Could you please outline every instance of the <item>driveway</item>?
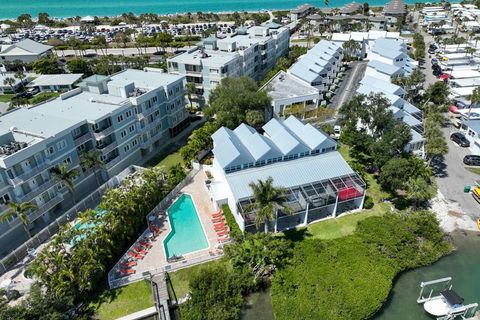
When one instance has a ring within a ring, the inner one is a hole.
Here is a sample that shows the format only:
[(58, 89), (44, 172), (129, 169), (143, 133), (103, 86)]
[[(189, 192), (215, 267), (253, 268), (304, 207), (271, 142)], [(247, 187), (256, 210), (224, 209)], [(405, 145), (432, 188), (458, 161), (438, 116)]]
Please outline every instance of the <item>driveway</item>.
[(453, 126), (449, 126), (442, 129), (447, 141), (449, 150), (443, 161), (437, 164), (436, 169), (437, 183), (440, 190), (446, 199), (458, 203), (464, 212), (466, 214), (473, 218), (476, 217), (480, 217), (480, 205), (473, 198), (471, 194), (462, 192), (465, 185), (473, 185), (475, 180), (480, 179), (480, 176), (465, 169), (463, 162), (463, 157), (468, 154), (471, 154), (469, 148), (463, 148), (454, 143), (450, 140), (450, 136), (452, 133), (457, 131)]
[(354, 95), (358, 87), (359, 83), (363, 77), (367, 66), (367, 61), (355, 61), (350, 64), (349, 70), (347, 70), (345, 78), (339, 87), (336, 91), (337, 93), (332, 100), (331, 108), (337, 108), (341, 107), (343, 103), (348, 102)]

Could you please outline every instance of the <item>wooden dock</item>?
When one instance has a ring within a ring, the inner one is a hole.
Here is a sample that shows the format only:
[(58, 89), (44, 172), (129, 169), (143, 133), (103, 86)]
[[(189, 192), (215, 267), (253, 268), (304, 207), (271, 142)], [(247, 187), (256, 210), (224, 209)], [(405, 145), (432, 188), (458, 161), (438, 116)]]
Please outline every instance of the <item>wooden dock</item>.
[(170, 320), (169, 306), (169, 302), (170, 298), (169, 295), (166, 281), (164, 273), (160, 273), (153, 276), (151, 280), (153, 297), (154, 299), (155, 306), (157, 310), (159, 319), (162, 320)]

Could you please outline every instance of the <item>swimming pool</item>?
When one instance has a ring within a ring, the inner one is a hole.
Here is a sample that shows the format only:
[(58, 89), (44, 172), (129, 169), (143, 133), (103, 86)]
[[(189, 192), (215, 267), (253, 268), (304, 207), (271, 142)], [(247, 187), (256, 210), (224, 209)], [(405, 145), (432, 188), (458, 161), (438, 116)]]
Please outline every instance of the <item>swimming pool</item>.
[(170, 232), (164, 240), (164, 247), (167, 258), (170, 258), (175, 255), (177, 256), (208, 248), (208, 242), (204, 232), (191, 196), (187, 194), (183, 194), (167, 210), (171, 228)]

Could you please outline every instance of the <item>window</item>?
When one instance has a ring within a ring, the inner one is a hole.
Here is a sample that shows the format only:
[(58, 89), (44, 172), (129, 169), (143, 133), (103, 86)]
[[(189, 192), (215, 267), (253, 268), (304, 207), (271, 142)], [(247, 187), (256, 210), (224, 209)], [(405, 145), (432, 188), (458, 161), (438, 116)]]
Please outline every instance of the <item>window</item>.
[(63, 164), (64, 163), (68, 165), (72, 163), (72, 161), (71, 157), (67, 157), (67, 158), (63, 160)]
[(127, 145), (124, 147), (124, 151), (127, 152), (130, 150), (130, 145)]
[(178, 93), (179, 91), (179, 86), (175, 87), (175, 92)]
[(55, 152), (55, 150), (53, 146), (48, 147), (45, 151), (47, 157), (48, 156), (49, 156), (54, 154)]
[(152, 98), (152, 102), (155, 103), (158, 101), (158, 100), (156, 96)]
[(62, 140), (56, 143), (57, 149), (59, 151), (65, 149), (67, 147), (67, 143), (65, 139)]
[(218, 85), (219, 83), (219, 81), (215, 81), (211, 80), (210, 83), (212, 85)]
[(130, 110), (129, 109), (126, 113), (126, 118), (130, 118), (132, 115), (132, 111)]
[(172, 96), (173, 94), (173, 90), (169, 89), (168, 92), (169, 96)]
[(119, 115), (118, 117), (117, 115), (117, 122), (119, 122), (119, 123), (123, 121), (124, 117), (123, 119), (123, 115)]
[(125, 130), (123, 130), (120, 135), (121, 135), (121, 138), (123, 138), (127, 135), (127, 131)]
[(4, 195), (0, 197), (0, 204), (5, 205), (9, 203), (11, 199), (10, 198), (9, 194), (4, 194)]
[(138, 140), (136, 139), (132, 141), (132, 147), (134, 147), (138, 144)]
[(211, 67), (210, 72), (210, 73), (217, 74), (219, 73), (219, 69), (212, 69)]
[(132, 125), (129, 127), (129, 131), (130, 133), (134, 131), (135, 131), (135, 127), (136, 126)]

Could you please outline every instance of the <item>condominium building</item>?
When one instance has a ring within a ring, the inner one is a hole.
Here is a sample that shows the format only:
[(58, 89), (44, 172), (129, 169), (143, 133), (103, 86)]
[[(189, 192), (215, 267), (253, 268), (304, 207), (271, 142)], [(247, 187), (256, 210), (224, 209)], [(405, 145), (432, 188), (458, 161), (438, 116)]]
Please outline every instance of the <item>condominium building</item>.
[(262, 26), (257, 26), (246, 29), (240, 28), (235, 35), (220, 39), (214, 37), (206, 38), (196, 47), (167, 60), (169, 73), (184, 75), (187, 82), (195, 84), (197, 98), (208, 99), (209, 93), (223, 78), (230, 77), (248, 76), (257, 81), (261, 81), (274, 66), (280, 57), (287, 55), (289, 47), (289, 29), (274, 23), (268, 23)]
[[(64, 184), (54, 180), (50, 169), (61, 164), (67, 164), (69, 169), (78, 168), (80, 173), (74, 180), (74, 199), (80, 199), (92, 192), (97, 186), (97, 178), (103, 181), (120, 172), (129, 165), (143, 162), (144, 157), (168, 144), (170, 139), (189, 125), (188, 113), (185, 109), (184, 86), (184, 77), (162, 73), (157, 69), (127, 70), (108, 77), (95, 75), (88, 78), (80, 83), (80, 87), (63, 94), (57, 99), (29, 108), (20, 108), (0, 116), (0, 215), (8, 211), (6, 204), (10, 202), (31, 202), (38, 207), (28, 214), (30, 223), (26, 228), (37, 231), (71, 207), (73, 201)], [(0, 225), (0, 254), (4, 254), (16, 246), (26, 237), (18, 218), (14, 218)], [(105, 166), (95, 177), (94, 171), (82, 168), (80, 160), (82, 153), (97, 149)]]
[(264, 133), (260, 134), (250, 126), (243, 124), (233, 130), (223, 127), (219, 129), (212, 135), (214, 160), (211, 169), (213, 177), (208, 189), (214, 204), (219, 207), (228, 204), (238, 225), (242, 230), (252, 232), (263, 231), (264, 223), (258, 229), (255, 223), (257, 210), (252, 210), (250, 205), (254, 200), (254, 194), (250, 184), (272, 178), (274, 187), (283, 187), (286, 191), (286, 206), (290, 208), (291, 214), (278, 210), (268, 229), (272, 231), (280, 231), (311, 223), (322, 219), (338, 216), (345, 212), (362, 208), (365, 194), (365, 183), (352, 169), (337, 150), (337, 143), (326, 134), (309, 124), (305, 124), (291, 115), (286, 121), (272, 119), (263, 126)]
[(326, 92), (329, 86), (333, 81), (341, 67), (343, 56), (343, 50), (341, 46), (333, 42), (325, 40), (321, 40), (307, 52), (307, 54), (299, 58), (297, 62), (290, 67), (287, 72), (308, 83), (312, 86), (316, 88), (321, 92)]

